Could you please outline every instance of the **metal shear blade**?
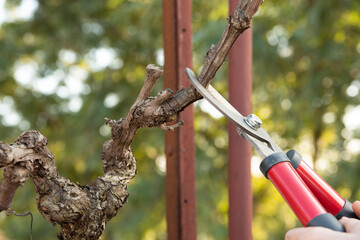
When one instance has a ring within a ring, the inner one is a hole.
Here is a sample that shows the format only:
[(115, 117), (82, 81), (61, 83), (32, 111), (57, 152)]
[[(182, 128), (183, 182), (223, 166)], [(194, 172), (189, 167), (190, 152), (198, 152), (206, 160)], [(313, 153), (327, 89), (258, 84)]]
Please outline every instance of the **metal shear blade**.
[(252, 144), (262, 157), (267, 156), (273, 153), (282, 151), (280, 147), (276, 144), (275, 144), (266, 131), (261, 128), (255, 129), (249, 126), (245, 121), (246, 118), (242, 115), (219, 93), (209, 84), (206, 89), (197, 79), (194, 73), (191, 69), (187, 68), (185, 71), (189, 79), (200, 94), (218, 110), (238, 127), (242, 136), (248, 141)]

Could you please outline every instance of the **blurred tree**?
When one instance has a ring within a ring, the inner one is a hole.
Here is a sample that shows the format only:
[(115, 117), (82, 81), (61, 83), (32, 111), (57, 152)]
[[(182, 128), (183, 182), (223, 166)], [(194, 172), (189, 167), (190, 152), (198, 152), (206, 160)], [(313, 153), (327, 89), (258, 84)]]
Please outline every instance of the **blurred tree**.
[[(83, 185), (103, 173), (100, 158), (101, 145), (110, 135), (109, 128), (104, 125), (104, 117), (117, 119), (126, 115), (143, 82), (146, 64), (153, 63), (162, 65), (161, 18), (161, 0), (115, 0), (99, 1), (9, 0), (0, 2), (5, 7), (0, 12), (0, 139), (10, 143), (23, 131), (36, 128), (49, 139), (49, 148), (55, 156), (59, 172), (66, 177)], [(306, 160), (314, 161), (316, 167), (343, 196), (353, 200), (360, 197), (358, 187), (360, 163), (359, 117), (360, 61), (360, 5), (359, 1), (266, 0), (254, 20), (254, 112), (264, 120), (264, 126), (283, 149), (296, 148)], [(163, 133), (157, 129), (142, 129), (133, 146), (139, 173), (129, 186), (130, 201), (109, 224), (102, 239), (166, 239), (164, 187)], [(225, 119), (217, 117), (204, 101), (196, 103), (197, 181), (198, 239), (227, 239), (227, 204), (226, 158), (227, 140)], [(298, 224), (294, 216), (271, 184), (254, 170), (253, 186), (254, 190), (254, 239), (281, 239), (288, 229)], [(194, 69), (200, 71), (204, 56), (210, 45), (217, 42), (224, 28), (228, 14), (227, 2), (216, 0), (193, 0), (194, 46)], [(54, 239), (54, 231), (36, 209), (34, 192), (29, 182), (17, 191), (13, 208), (18, 212), (31, 211), (34, 215), (34, 239)], [(3, 212), (0, 216), (0, 226), (3, 235), (10, 239), (26, 239), (29, 235), (29, 218), (6, 217)], [(226, 65), (216, 75), (215, 87), (226, 96)], [(258, 169), (258, 159), (254, 157), (254, 169)], [(154, 92), (161, 89), (160, 83)]]

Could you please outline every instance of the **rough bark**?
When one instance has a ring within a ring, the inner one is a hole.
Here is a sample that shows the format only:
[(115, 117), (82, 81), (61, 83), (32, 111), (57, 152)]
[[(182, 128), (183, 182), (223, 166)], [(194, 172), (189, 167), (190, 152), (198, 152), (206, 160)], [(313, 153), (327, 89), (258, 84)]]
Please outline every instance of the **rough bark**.
[[(116, 215), (118, 211), (126, 202), (129, 194), (127, 190), (128, 183), (136, 174), (136, 160), (132, 154), (131, 145), (138, 129), (145, 127), (158, 127), (168, 130), (181, 125), (181, 123), (174, 126), (165, 126), (165, 123), (173, 121), (182, 110), (201, 97), (192, 86), (187, 89), (181, 89), (175, 93), (169, 89), (162, 90), (155, 98), (150, 96), (152, 88), (162, 74), (162, 69), (153, 65), (148, 65), (146, 79), (137, 99), (124, 119), (116, 120), (105, 119), (105, 123), (111, 127), (112, 137), (103, 144), (101, 157), (105, 174), (89, 185), (81, 186), (59, 175), (55, 164), (54, 155), (46, 148), (47, 140), (41, 133), (32, 130), (25, 132), (11, 145), (0, 141), (0, 168), (4, 169), (3, 181), (0, 186), (0, 211), (11, 212), (11, 203), (16, 189), (20, 186), (29, 178), (35, 186), (37, 206), (41, 214), (53, 225), (58, 224), (62, 227), (58, 237), (60, 239), (98, 239), (104, 231), (106, 223)], [(261, 4), (263, 0), (240, 0), (234, 13), (229, 17), (227, 26), (218, 44), (211, 47), (206, 56), (204, 66), (199, 76), (199, 81), (206, 86), (213, 78), (223, 63), (231, 47), (239, 35), (250, 26), (251, 19)]]

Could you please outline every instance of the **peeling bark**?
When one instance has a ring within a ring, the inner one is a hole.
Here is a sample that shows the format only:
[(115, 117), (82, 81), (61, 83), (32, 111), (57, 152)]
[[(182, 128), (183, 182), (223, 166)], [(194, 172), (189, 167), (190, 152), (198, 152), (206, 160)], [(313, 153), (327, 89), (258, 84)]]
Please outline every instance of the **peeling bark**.
[[(74, 183), (59, 175), (55, 163), (54, 156), (47, 148), (47, 140), (41, 133), (32, 130), (25, 132), (11, 145), (0, 141), (0, 168), (4, 170), (3, 180), (0, 186), (0, 211), (11, 212), (11, 203), (16, 189), (20, 186), (29, 178), (35, 186), (37, 206), (41, 214), (53, 225), (58, 224), (62, 227), (58, 239), (98, 239), (102, 234), (108, 221), (112, 219), (126, 202), (129, 194), (127, 188), (130, 181), (136, 174), (136, 162), (131, 149), (131, 145), (139, 128), (148, 127), (159, 127), (166, 130), (171, 130), (182, 125), (181, 122), (171, 126), (166, 126), (165, 123), (175, 120), (178, 114), (190, 104), (202, 97), (192, 86), (186, 89), (180, 89), (175, 93), (169, 89), (162, 90), (156, 97), (149, 96), (153, 87), (162, 74), (162, 69), (153, 65), (148, 65), (146, 69), (147, 73), (145, 82), (135, 102), (131, 107), (128, 114), (124, 119), (116, 120), (105, 119), (105, 123), (111, 127), (112, 138), (103, 144), (101, 158), (103, 163), (104, 175), (96, 179), (93, 183), (84, 186)], [(199, 80), (205, 86), (211, 81), (223, 63), (231, 47), (239, 35), (249, 27), (251, 20), (263, 0), (240, 0), (234, 14), (229, 17), (227, 26), (218, 44), (211, 47), (206, 56), (204, 66), (199, 76)]]

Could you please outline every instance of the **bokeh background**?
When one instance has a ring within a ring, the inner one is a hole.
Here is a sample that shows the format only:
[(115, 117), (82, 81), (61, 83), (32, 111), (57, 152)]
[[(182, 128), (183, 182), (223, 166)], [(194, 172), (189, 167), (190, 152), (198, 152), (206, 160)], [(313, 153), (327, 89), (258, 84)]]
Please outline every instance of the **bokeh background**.
[[(163, 64), (161, 0), (108, 0), (100, 1), (78, 0), (0, 0), (0, 140), (12, 143), (22, 131), (37, 129), (49, 139), (49, 148), (55, 156), (58, 169), (62, 175), (81, 184), (88, 184), (103, 172), (100, 157), (102, 143), (110, 137), (110, 130), (104, 123), (104, 117), (118, 119), (125, 116), (136, 97), (145, 77), (145, 66), (150, 63)], [(360, 2), (355, 0), (331, 0), (325, 1), (303, 0), (266, 0), (253, 20), (253, 110), (264, 122), (263, 126), (284, 150), (296, 148), (308, 163), (342, 195), (352, 201), (360, 198), (360, 105)], [(161, 129), (140, 129), (133, 146), (134, 153), (138, 161), (138, 173), (129, 186), (129, 201), (107, 227), (102, 239), (152, 240), (166, 239), (164, 135)], [(227, 239), (227, 216), (228, 206), (227, 183), (227, 121), (203, 100), (195, 104), (197, 221), (198, 240)], [(287, 230), (300, 224), (272, 185), (259, 173), (258, 166), (261, 160), (255, 152), (252, 162), (254, 205), (253, 234), (255, 240), (282, 240)], [(203, 58), (211, 44), (217, 43), (225, 27), (228, 14), (227, 0), (193, 0), (194, 68), (198, 73), (203, 63)], [(34, 214), (33, 239), (55, 239), (58, 228), (54, 228), (37, 212), (33, 184), (29, 181), (16, 192), (13, 208), (19, 213), (29, 211)], [(0, 239), (29, 239), (30, 218), (10, 216), (0, 213)], [(225, 62), (213, 83), (222, 94), (227, 95), (227, 66)], [(154, 91), (154, 95), (162, 89), (162, 78)]]

